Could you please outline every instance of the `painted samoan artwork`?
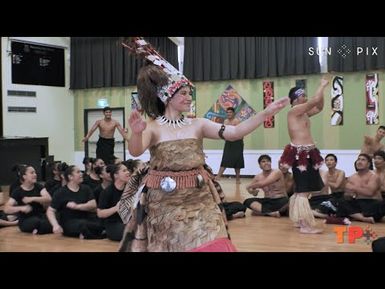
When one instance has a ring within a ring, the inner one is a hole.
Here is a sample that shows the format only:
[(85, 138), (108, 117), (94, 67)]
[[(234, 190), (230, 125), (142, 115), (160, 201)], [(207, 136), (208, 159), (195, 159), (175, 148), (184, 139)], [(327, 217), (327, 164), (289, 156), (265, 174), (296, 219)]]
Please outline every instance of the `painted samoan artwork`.
[(247, 103), (230, 84), (224, 91), (218, 98), (218, 99), (204, 116), (206, 118), (218, 123), (224, 123), (224, 121), (227, 117), (226, 110), (229, 107), (233, 107), (235, 111), (235, 118), (239, 119), (241, 122), (256, 114), (255, 110), (247, 104)]
[(378, 101), (379, 97), (378, 82), (378, 73), (373, 73), (375, 74), (367, 74), (366, 77), (366, 124), (369, 125), (378, 125), (379, 123), (379, 106)]
[(332, 80), (331, 93), (331, 107), (332, 111), (331, 116), (331, 124), (332, 126), (336, 126), (343, 125), (343, 106), (344, 102), (343, 91), (343, 77), (341, 76), (334, 76)]
[[(271, 103), (274, 101), (274, 82), (270, 81), (263, 81), (263, 108), (265, 108)], [(274, 116), (270, 116), (264, 120), (264, 128), (274, 128), (275, 120)]]

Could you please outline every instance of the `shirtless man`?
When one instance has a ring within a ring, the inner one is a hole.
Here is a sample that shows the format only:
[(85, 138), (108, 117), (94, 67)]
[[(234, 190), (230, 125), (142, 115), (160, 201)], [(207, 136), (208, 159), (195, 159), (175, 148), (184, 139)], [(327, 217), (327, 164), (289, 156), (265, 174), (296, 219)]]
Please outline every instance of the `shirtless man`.
[(384, 138), (385, 134), (385, 126), (380, 126), (377, 130), (376, 134), (374, 137), (364, 136), (364, 144), (362, 145), (361, 152), (362, 153), (368, 154), (369, 156), (373, 158), (375, 152), (380, 150), (384, 150), (385, 148), (384, 144), (381, 143), (381, 140)]
[(336, 155), (332, 154), (328, 154), (325, 158), (325, 163), (328, 169), (327, 176), (328, 183), (333, 197), (337, 198), (341, 198), (342, 197), (344, 192), (345, 178), (345, 174), (344, 170), (336, 169), (337, 159)]
[(321, 191), (324, 185), (319, 173), (319, 169), (323, 163), (323, 159), (315, 145), (311, 135), (310, 124), (310, 118), (322, 111), (324, 104), (324, 89), (329, 85), (329, 80), (324, 76), (314, 96), (308, 101), (304, 90), (299, 87), (292, 88), (289, 92), (289, 96), (292, 106), (288, 113), (287, 119), (289, 135), (292, 143), (286, 146), (280, 161), (285, 166), (292, 167), (295, 185), (294, 195), (290, 198), (289, 210), (291, 218), (295, 226), (300, 228), (300, 233), (319, 233), (323, 231), (315, 227), (316, 223), (310, 206), (308, 198), (311, 193)]
[(385, 199), (385, 152), (383, 151), (378, 151), (374, 153), (374, 159), (375, 173), (379, 176), (381, 184), (381, 189), (380, 187), (382, 198)]
[(290, 197), (293, 195), (294, 191), (294, 182), (293, 175), (289, 170), (287, 167), (283, 166), (281, 162), (278, 162), (279, 168), (283, 174), (284, 176), (285, 186), (288, 197)]
[(261, 155), (258, 160), (259, 165), (262, 170), (262, 173), (256, 175), (251, 182), (246, 188), (250, 194), (256, 196), (261, 188), (264, 192), (264, 198), (250, 198), (245, 200), (243, 205), (252, 210), (252, 215), (266, 215), (275, 217), (279, 217), (287, 211), (288, 201), (283, 173), (279, 170), (273, 170), (271, 167), (271, 157), (268, 155)]
[(369, 168), (372, 161), (369, 155), (365, 154), (360, 154), (355, 164), (357, 172), (348, 178), (345, 188), (345, 201), (338, 207), (337, 216), (346, 217), (348, 216), (359, 221), (371, 223), (381, 220), (385, 213), (384, 207), (385, 205), (382, 201), (381, 190), (380, 192), (381, 184), (379, 176)]
[[(244, 163), (243, 150), (244, 146), (243, 139), (232, 141), (225, 141), (225, 145), (221, 163), (220, 168), (215, 180), (219, 180), (226, 169), (227, 168), (234, 168), (236, 175), (236, 184), (240, 184), (240, 169), (244, 167)], [(223, 124), (227, 125), (236, 126), (240, 124), (239, 119), (235, 118), (235, 111), (233, 107), (229, 107), (226, 109), (227, 117)]]
[(102, 159), (106, 164), (110, 164), (115, 160), (114, 151), (114, 144), (115, 146), (114, 137), (115, 129), (117, 129), (124, 139), (124, 140), (128, 140), (127, 131), (125, 131), (119, 122), (111, 118), (112, 112), (110, 107), (105, 107), (103, 110), (104, 118), (96, 121), (82, 141), (83, 142), (87, 142), (96, 129), (99, 128), (99, 139), (97, 143), (96, 154), (96, 158)]

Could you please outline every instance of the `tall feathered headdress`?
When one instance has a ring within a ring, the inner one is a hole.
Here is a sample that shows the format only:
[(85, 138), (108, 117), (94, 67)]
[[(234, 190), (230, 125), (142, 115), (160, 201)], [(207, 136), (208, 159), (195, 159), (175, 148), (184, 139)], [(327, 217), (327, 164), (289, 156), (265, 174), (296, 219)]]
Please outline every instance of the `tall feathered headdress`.
[(141, 37), (131, 37), (130, 41), (121, 43), (123, 46), (129, 49), (130, 52), (138, 56), (146, 59), (161, 68), (168, 76), (168, 83), (163, 86), (158, 88), (157, 94), (161, 101), (165, 104), (167, 103), (168, 99), (172, 97), (175, 93), (178, 90), (182, 87), (187, 86), (194, 87), (194, 85), (183, 75), (173, 66), (166, 60), (147, 42)]

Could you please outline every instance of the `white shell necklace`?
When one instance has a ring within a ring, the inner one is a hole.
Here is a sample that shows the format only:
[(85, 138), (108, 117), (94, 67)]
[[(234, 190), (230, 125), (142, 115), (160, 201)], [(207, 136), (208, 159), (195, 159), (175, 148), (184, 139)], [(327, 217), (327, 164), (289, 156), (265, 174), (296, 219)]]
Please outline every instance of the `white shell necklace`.
[(168, 125), (169, 127), (173, 126), (173, 128), (177, 128), (177, 125), (180, 129), (183, 126), (191, 124), (191, 120), (186, 120), (183, 115), (179, 119), (175, 120), (170, 120), (163, 115), (157, 117), (156, 120), (161, 126), (169, 124)]

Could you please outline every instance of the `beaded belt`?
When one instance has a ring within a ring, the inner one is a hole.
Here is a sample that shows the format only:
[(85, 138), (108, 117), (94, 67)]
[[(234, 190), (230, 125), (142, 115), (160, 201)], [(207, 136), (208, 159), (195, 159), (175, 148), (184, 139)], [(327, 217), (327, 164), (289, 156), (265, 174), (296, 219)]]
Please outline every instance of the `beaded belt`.
[(290, 145), (295, 148), (296, 148), (297, 152), (297, 154), (302, 153), (300, 152), (304, 151), (308, 152), (316, 147), (315, 144), (301, 145), (296, 145), (291, 143)]
[(148, 188), (160, 188), (166, 192), (171, 192), (177, 189), (194, 188), (198, 187), (199, 188), (203, 186), (208, 178), (208, 173), (202, 168), (185, 171), (177, 171), (179, 172), (171, 171), (162, 171), (154, 170), (150, 169), (147, 175), (144, 180), (145, 183)]

